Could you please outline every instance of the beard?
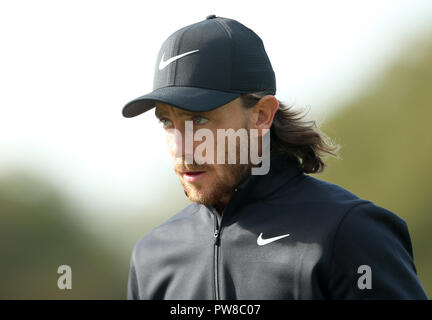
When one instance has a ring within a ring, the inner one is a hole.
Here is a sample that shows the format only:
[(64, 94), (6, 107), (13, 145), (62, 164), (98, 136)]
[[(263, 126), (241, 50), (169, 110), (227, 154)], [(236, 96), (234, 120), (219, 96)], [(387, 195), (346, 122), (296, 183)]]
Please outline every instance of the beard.
[(223, 208), (229, 200), (234, 190), (244, 179), (250, 175), (251, 171), (251, 164), (217, 164), (217, 170), (212, 170), (212, 168), (208, 166), (190, 166), (184, 167), (180, 170), (191, 170), (204, 171), (212, 173), (217, 176), (211, 181), (204, 184), (196, 184), (192, 185), (180, 179), (183, 188), (190, 201), (205, 205), (210, 205), (216, 208)]

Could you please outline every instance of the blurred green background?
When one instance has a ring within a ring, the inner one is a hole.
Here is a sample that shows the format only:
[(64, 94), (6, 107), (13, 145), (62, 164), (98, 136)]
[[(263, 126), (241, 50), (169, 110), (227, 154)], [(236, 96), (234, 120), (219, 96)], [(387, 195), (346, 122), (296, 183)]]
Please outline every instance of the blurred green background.
[[(0, 299), (125, 299), (131, 249), (136, 241), (152, 228), (188, 204), (178, 184), (172, 185), (169, 181), (165, 194), (158, 194), (160, 204), (142, 208), (147, 214), (119, 212), (104, 219), (97, 218), (105, 215), (84, 212), (85, 208), (73, 203), (58, 186), (51, 183), (38, 173), (24, 167), (19, 167), (0, 176)], [(340, 160), (329, 159), (327, 171), (315, 177), (341, 185), (361, 197), (372, 201), (395, 212), (407, 222), (412, 239), (415, 261), (419, 277), (429, 297), (432, 297), (432, 251), (430, 247), (432, 238), (432, 136), (430, 130), (430, 121), (432, 114), (432, 39), (431, 35), (411, 40), (398, 58), (343, 105), (334, 106), (320, 127), (335, 142), (342, 145)], [(64, 264), (72, 266), (73, 289), (61, 291), (57, 287), (57, 266)]]

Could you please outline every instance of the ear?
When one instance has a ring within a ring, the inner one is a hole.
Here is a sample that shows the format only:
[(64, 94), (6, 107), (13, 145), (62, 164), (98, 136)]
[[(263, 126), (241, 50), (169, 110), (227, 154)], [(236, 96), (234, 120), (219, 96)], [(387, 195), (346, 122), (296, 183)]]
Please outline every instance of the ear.
[(272, 95), (266, 95), (260, 99), (254, 107), (250, 110), (251, 114), (251, 128), (259, 129), (259, 136), (263, 135), (262, 134), (262, 129), (270, 129), (273, 122), (274, 116), (279, 107), (279, 103), (277, 99)]

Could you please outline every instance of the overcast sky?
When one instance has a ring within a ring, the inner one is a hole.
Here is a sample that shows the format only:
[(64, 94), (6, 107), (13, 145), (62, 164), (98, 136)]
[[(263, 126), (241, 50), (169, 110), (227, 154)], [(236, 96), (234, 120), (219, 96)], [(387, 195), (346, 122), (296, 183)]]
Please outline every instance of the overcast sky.
[(182, 27), (202, 20), (210, 14), (236, 19), (256, 32), (262, 39), (276, 74), (277, 84), (277, 97), (298, 107), (311, 107), (311, 114), (324, 121), (330, 110), (360, 90), (365, 82), (381, 71), (399, 52), (409, 38), (431, 27), (432, 15), (432, 1), (246, 1), (181, 1), (15, 1), (0, 1), (0, 175), (7, 174), (14, 166), (27, 167), (63, 187), (69, 195), (81, 203), (98, 208), (138, 207), (159, 201), (158, 195), (168, 183), (177, 183), (163, 143), (163, 134), (152, 113), (131, 119), (121, 118), (121, 108), (130, 100), (151, 91), (155, 60), (160, 46), (169, 35)]

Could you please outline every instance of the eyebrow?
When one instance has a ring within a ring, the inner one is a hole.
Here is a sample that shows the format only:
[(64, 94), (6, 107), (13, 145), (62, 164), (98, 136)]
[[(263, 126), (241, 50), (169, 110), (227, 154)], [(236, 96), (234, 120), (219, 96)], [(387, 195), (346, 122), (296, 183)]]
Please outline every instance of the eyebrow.
[(155, 114), (156, 118), (161, 119), (163, 115), (163, 112), (159, 110), (156, 106), (155, 110)]

